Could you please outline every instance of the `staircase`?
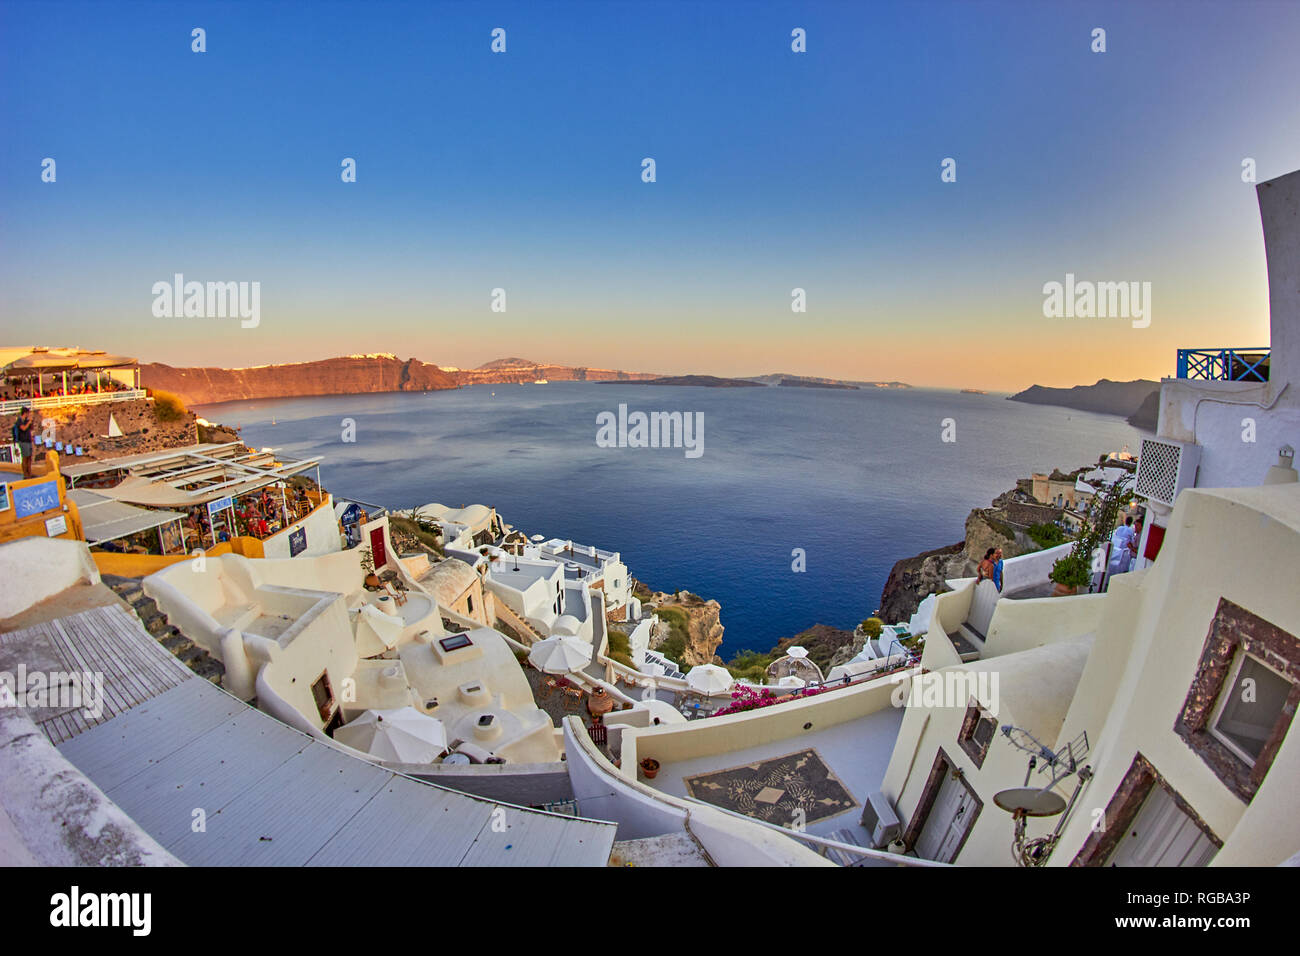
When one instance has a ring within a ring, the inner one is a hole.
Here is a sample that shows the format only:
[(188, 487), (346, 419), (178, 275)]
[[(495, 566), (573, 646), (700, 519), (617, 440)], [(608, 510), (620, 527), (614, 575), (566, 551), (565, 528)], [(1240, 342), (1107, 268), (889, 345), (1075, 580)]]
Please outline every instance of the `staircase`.
[(225, 666), (206, 651), (182, 635), (178, 629), (168, 623), (165, 615), (158, 608), (155, 602), (144, 594), (139, 579), (102, 574), (101, 581), (117, 594), (135, 613), (148, 633), (195, 674), (220, 686)]

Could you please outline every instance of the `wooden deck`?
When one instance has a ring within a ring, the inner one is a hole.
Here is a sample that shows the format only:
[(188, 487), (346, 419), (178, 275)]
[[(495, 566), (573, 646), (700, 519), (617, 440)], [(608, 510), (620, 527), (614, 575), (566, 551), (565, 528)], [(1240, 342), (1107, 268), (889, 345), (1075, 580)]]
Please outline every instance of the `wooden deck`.
[(102, 680), (102, 700), (92, 713), (81, 701), (76, 706), (32, 708), (30, 716), (56, 746), (191, 679), (195, 676), (145, 631), (138, 618), (125, 607), (115, 604), (89, 609), (73, 615), (0, 635), (0, 668), (15, 675), (21, 662), (27, 673), (95, 675)]

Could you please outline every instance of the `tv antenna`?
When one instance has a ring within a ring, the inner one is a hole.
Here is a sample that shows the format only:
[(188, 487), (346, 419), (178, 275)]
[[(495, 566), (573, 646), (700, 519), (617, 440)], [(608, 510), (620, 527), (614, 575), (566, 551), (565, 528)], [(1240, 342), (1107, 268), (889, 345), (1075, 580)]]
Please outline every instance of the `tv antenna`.
[[(1011, 725), (1000, 728), (1012, 745), (1030, 754), (1024, 784), (1020, 787), (1003, 790), (994, 795), (994, 803), (1014, 816), (1015, 826), (1012, 848), (1014, 856), (1020, 866), (1040, 866), (1044, 864), (1059, 840), (1060, 832), (1083, 788), (1093, 774), (1090, 766), (1081, 764), (1088, 754), (1089, 746), (1086, 731), (1067, 743), (1062, 751), (1055, 751), (1045, 745), (1028, 731)], [(1026, 822), (1029, 817), (1046, 817), (1059, 816), (1056, 827), (1046, 836), (1026, 840)], [(1072, 776), (1076, 777), (1074, 789), (1068, 800), (1054, 792), (1054, 788)], [(1036, 786), (1030, 786), (1030, 780), (1036, 774)]]

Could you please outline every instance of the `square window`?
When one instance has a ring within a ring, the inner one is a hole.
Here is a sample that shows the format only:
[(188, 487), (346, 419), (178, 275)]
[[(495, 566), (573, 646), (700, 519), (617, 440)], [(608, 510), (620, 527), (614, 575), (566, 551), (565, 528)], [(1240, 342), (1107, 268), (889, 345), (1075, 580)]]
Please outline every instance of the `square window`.
[(1217, 714), (1211, 732), (1253, 768), (1281, 715), (1292, 686), (1289, 681), (1249, 654), (1239, 651), (1234, 665), (1232, 680), (1226, 681), (1217, 706)]
[(1203, 647), (1196, 674), (1174, 726), (1175, 733), (1205, 762), (1225, 786), (1246, 803), (1253, 800), (1288, 732), (1300, 699), (1300, 639), (1231, 601), (1221, 597)]
[(977, 768), (981, 767), (997, 731), (996, 717), (983, 709), (972, 699), (970, 703), (958, 737), (959, 746), (974, 762)]

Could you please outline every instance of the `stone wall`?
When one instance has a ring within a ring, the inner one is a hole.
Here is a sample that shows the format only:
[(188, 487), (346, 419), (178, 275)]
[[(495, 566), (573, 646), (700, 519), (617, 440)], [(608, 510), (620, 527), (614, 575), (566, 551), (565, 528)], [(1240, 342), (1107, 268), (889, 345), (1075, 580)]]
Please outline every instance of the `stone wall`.
[[(161, 422), (156, 418), (153, 401), (147, 398), (90, 405), (68, 405), (33, 410), (38, 432), (45, 433), (45, 421), (54, 421), (54, 439), (82, 447), (86, 457), (100, 458), (154, 451), (192, 444), (196, 441), (195, 416), (188, 412), (175, 422)], [(0, 434), (6, 442), (10, 439), (17, 414), (0, 415)], [(115, 419), (123, 435), (117, 438), (107, 438), (110, 414)]]

